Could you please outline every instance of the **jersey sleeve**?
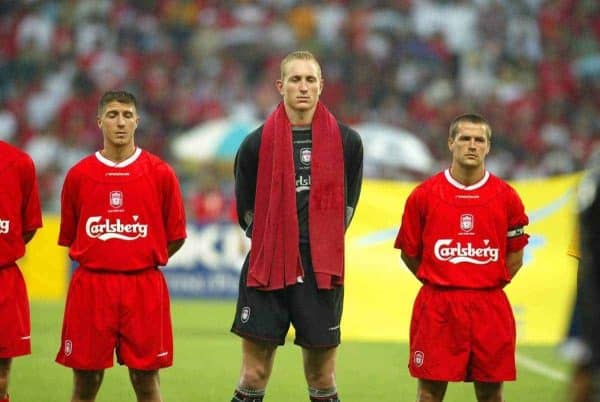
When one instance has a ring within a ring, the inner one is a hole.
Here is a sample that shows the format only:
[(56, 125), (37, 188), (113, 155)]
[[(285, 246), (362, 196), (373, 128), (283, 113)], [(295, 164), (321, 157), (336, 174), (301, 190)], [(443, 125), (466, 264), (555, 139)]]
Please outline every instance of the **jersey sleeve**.
[(346, 191), (346, 227), (348, 227), (354, 215), (360, 195), (362, 185), (363, 169), (363, 146), (361, 138), (355, 131), (348, 129), (350, 132), (344, 150), (345, 157)]
[(236, 205), (239, 224), (246, 233), (247, 237), (251, 237), (251, 231), (253, 218), (257, 179), (258, 163), (258, 154), (260, 146), (260, 140), (259, 133), (255, 131), (248, 136), (242, 143), (239, 148), (234, 162), (235, 190)]
[(422, 237), (423, 227), (421, 218), (422, 214), (420, 206), (423, 205), (422, 194), (419, 187), (413, 191), (407, 199), (405, 205), (401, 224), (394, 244), (395, 248), (401, 249), (405, 254), (411, 257), (420, 257), (422, 253)]
[(186, 230), (186, 222), (185, 211), (180, 186), (176, 176), (172, 168), (165, 163), (163, 171), (162, 192), (164, 197), (162, 205), (163, 211), (163, 217), (166, 236), (168, 242), (184, 239), (187, 237)]
[(507, 245), (507, 252), (516, 252), (524, 248), (528, 243), (529, 235), (525, 233), (525, 226), (529, 223), (522, 200), (520, 198), (513, 188), (509, 188), (507, 203), (508, 201), (508, 222)]
[(78, 192), (77, 188), (79, 182), (73, 170), (70, 170), (67, 175), (63, 184), (61, 195), (61, 218), (58, 244), (62, 246), (70, 247), (76, 238), (79, 215), (79, 210), (77, 196)]
[(34, 163), (29, 157), (23, 161), (21, 168), (22, 178), (22, 189), (23, 199), (21, 211), (22, 219), (22, 227), (23, 233), (29, 232), (41, 227), (42, 225), (42, 220), (41, 207), (39, 195), (38, 186)]

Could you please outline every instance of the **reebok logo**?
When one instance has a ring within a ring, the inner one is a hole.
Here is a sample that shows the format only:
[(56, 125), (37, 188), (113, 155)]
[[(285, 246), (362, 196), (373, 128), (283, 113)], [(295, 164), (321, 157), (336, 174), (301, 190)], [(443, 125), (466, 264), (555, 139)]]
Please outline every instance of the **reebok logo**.
[(0, 219), (0, 234), (6, 234), (9, 232), (10, 228), (10, 221), (8, 220), (4, 220)]
[(102, 217), (98, 216), (89, 217), (85, 227), (86, 233), (89, 237), (98, 239), (104, 241), (111, 239), (116, 239), (128, 241), (132, 241), (141, 238), (147, 237), (148, 231), (148, 225), (137, 222), (138, 216), (134, 214), (133, 219), (134, 223), (122, 223), (121, 219), (117, 219), (114, 223), (108, 218), (103, 219)]
[(465, 262), (482, 265), (492, 262), (498, 261), (499, 249), (490, 247), (489, 244), (489, 240), (484, 240), (484, 247), (475, 247), (470, 242), (463, 246), (460, 241), (454, 244), (452, 239), (440, 239), (435, 243), (434, 250), (434, 254), (437, 259), (441, 261), (447, 261), (454, 264)]

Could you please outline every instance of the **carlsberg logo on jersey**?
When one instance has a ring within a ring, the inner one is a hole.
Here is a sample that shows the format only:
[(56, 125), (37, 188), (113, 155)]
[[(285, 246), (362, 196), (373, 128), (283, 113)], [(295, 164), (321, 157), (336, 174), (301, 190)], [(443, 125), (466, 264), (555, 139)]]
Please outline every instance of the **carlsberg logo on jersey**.
[(9, 232), (10, 226), (10, 221), (8, 220), (4, 220), (0, 219), (0, 234), (6, 234)]
[(139, 217), (135, 214), (133, 217), (134, 223), (123, 223), (119, 218), (113, 222), (108, 218), (103, 219), (101, 216), (93, 216), (88, 219), (85, 227), (87, 235), (92, 238), (97, 238), (100, 240), (105, 241), (111, 239), (117, 239), (129, 241), (135, 240), (139, 238), (145, 238), (148, 233), (148, 225), (139, 223), (137, 221)]
[(453, 243), (453, 239), (440, 239), (435, 243), (434, 250), (434, 254), (436, 258), (442, 261), (447, 261), (454, 264), (465, 262), (481, 265), (498, 261), (499, 252), (499, 248), (493, 248), (489, 246), (489, 240), (484, 240), (484, 247), (476, 247), (471, 243), (469, 242), (464, 245), (460, 242)]

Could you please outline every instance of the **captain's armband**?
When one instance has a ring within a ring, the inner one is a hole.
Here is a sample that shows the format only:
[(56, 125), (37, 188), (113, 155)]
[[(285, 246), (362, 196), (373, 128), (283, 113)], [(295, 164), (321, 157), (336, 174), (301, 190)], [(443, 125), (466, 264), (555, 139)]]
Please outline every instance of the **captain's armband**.
[(518, 228), (513, 228), (508, 231), (507, 236), (509, 239), (521, 236), (525, 234), (524, 227), (516, 227)]

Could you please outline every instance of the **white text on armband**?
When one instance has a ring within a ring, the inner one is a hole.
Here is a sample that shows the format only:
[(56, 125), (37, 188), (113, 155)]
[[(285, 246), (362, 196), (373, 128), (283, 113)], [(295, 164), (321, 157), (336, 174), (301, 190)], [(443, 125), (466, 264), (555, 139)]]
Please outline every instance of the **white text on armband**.
[(4, 220), (0, 219), (0, 234), (6, 234), (9, 232), (10, 228), (10, 221), (8, 220)]
[(120, 219), (116, 219), (116, 221), (112, 222), (107, 218), (102, 221), (102, 217), (98, 216), (91, 216), (86, 222), (85, 230), (87, 235), (92, 238), (97, 238), (100, 240), (105, 241), (111, 239), (117, 239), (130, 241), (146, 237), (148, 233), (148, 225), (136, 222), (134, 223), (122, 223)]
[(524, 228), (522, 227), (517, 227), (519, 228), (514, 228), (512, 229), (507, 232), (507, 236), (508, 238), (512, 238), (520, 236), (524, 234)]

